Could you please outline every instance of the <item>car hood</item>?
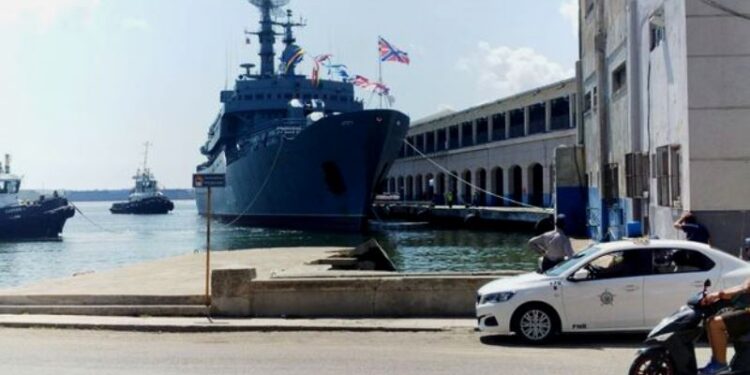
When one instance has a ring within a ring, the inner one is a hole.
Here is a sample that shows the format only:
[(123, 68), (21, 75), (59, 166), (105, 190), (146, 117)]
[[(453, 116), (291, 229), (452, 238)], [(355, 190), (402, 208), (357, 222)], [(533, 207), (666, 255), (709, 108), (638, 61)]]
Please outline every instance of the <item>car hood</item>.
[(557, 277), (553, 277), (534, 272), (535, 273), (529, 273), (516, 276), (498, 279), (486, 284), (479, 289), (478, 293), (483, 294), (497, 292), (531, 288), (540, 285), (547, 285), (550, 281), (558, 279)]

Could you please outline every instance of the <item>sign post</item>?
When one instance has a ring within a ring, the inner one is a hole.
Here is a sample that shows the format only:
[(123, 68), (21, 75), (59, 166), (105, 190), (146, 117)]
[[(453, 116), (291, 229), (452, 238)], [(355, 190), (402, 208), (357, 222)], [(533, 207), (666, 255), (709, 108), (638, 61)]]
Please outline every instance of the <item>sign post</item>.
[(212, 187), (225, 187), (226, 183), (225, 174), (193, 174), (193, 187), (197, 189), (200, 188), (207, 188), (206, 207), (206, 257), (205, 280), (205, 300), (206, 306), (210, 306), (211, 302), (210, 295), (210, 240), (211, 226), (212, 204)]

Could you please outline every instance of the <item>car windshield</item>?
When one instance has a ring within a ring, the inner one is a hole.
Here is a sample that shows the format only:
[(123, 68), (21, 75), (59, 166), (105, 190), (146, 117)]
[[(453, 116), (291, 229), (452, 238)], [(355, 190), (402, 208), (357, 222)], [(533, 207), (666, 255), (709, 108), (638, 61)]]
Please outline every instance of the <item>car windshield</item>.
[(568, 270), (576, 266), (580, 263), (582, 259), (595, 252), (599, 251), (599, 247), (592, 245), (587, 248), (577, 253), (572, 257), (560, 263), (554, 267), (545, 272), (546, 275), (553, 276), (559, 276)]

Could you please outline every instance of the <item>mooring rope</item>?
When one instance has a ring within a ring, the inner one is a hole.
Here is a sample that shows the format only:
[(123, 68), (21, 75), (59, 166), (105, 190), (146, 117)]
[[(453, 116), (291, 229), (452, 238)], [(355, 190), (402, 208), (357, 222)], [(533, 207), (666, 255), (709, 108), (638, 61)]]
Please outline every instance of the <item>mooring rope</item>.
[(103, 231), (116, 234), (121, 232), (117, 232), (104, 227), (88, 217), (79, 207), (72, 202), (69, 201), (68, 203), (87, 221), (94, 226), (98, 228)]
[(505, 197), (499, 195), (477, 186), (455, 174), (429, 157), (423, 153), (416, 147), (408, 141), (409, 140), (404, 139), (404, 143), (414, 150), (418, 154), (436, 167), (444, 172), (450, 176), (453, 177), (471, 187), (477, 190), (489, 195), (503, 200), (512, 203), (525, 207), (532, 208), (544, 209), (545, 208), (533, 205), (518, 201)]
[(280, 144), (277, 152), (272, 163), (271, 167), (262, 184), (259, 190), (251, 201), (245, 209), (231, 221), (227, 225), (231, 226), (241, 219), (254, 205), (258, 199), (265, 189), (277, 165), (284, 143), (285, 137), (282, 135), (280, 138)]

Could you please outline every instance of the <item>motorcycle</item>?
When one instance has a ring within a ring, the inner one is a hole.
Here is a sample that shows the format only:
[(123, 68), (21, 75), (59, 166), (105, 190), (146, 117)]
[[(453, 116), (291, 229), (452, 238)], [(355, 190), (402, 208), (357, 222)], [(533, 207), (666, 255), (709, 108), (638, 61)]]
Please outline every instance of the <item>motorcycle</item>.
[[(695, 353), (695, 343), (704, 332), (703, 322), (710, 317), (733, 308), (732, 302), (726, 301), (719, 301), (710, 305), (702, 306), (701, 302), (706, 295), (711, 284), (710, 280), (706, 280), (702, 291), (688, 299), (687, 304), (670, 316), (663, 319), (648, 335), (644, 343), (644, 347), (639, 349), (629, 371), (629, 375), (695, 375), (697, 371), (697, 363)], [(750, 333), (733, 342), (736, 353), (730, 362), (731, 371), (721, 374), (750, 374)]]

